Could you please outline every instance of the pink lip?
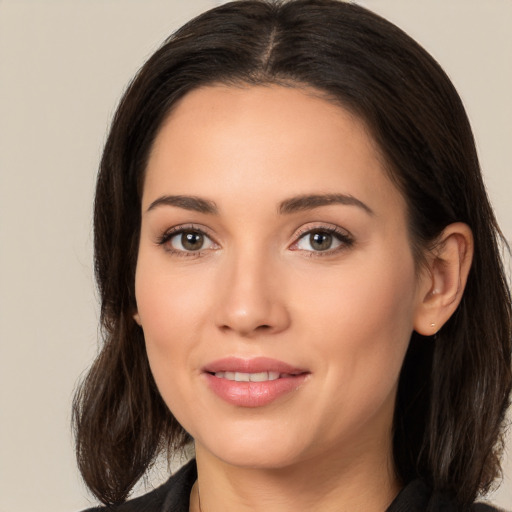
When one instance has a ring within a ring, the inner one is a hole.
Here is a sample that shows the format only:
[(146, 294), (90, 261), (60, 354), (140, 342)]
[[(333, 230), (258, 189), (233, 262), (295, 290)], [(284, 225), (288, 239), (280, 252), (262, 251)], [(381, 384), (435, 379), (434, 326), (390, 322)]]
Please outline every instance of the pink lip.
[[(203, 373), (211, 390), (222, 399), (230, 404), (242, 407), (260, 407), (269, 404), (282, 396), (298, 389), (310, 373), (309, 371), (302, 369), (274, 359), (260, 357), (251, 359), (244, 359), (233, 357), (229, 357), (207, 364), (203, 369)], [(222, 372), (259, 373), (268, 371), (282, 373), (278, 379), (260, 382), (239, 382), (217, 377), (215, 373)]]
[(212, 373), (229, 371), (230, 372), (257, 373), (267, 371), (272, 371), (287, 374), (299, 374), (307, 372), (307, 370), (295, 367), (281, 361), (264, 357), (259, 357), (250, 359), (246, 359), (235, 357), (227, 357), (208, 364), (203, 368), (204, 372)]

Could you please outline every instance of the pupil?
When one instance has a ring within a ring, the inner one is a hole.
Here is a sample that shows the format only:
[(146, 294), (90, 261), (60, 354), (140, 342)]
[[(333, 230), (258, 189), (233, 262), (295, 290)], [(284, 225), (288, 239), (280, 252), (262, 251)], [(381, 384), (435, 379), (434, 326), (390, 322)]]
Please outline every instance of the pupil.
[(183, 247), (188, 250), (198, 250), (202, 247), (203, 243), (203, 237), (200, 233), (194, 232), (190, 232), (186, 233), (182, 233), (181, 242)]
[(310, 235), (310, 243), (313, 248), (319, 251), (324, 251), (330, 248), (332, 244), (332, 235), (325, 233), (315, 233)]

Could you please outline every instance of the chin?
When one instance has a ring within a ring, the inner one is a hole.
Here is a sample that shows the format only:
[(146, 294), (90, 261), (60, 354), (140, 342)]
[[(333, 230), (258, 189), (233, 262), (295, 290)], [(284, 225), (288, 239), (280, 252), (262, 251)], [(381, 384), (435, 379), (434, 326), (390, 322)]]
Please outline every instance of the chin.
[(225, 451), (215, 450), (218, 452), (213, 454), (225, 463), (233, 466), (248, 469), (271, 470), (280, 469), (291, 466), (297, 459), (296, 453), (285, 453), (281, 450), (277, 451), (257, 448), (257, 449), (245, 447), (236, 447)]
[(207, 435), (196, 440), (196, 452), (206, 450), (225, 463), (234, 466), (250, 469), (277, 469), (289, 466), (298, 460), (302, 451), (296, 435), (289, 432), (281, 436), (278, 432), (266, 430), (270, 427), (259, 427), (252, 429), (246, 427), (238, 430), (232, 429), (221, 429), (222, 434), (218, 436)]

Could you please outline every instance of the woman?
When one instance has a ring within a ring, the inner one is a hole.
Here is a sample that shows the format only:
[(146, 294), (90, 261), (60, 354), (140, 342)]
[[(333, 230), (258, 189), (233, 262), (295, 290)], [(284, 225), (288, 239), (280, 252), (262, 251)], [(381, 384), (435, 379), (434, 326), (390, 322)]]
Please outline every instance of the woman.
[[(229, 3), (201, 15), (174, 34), (144, 65), (121, 101), (102, 157), (95, 202), (95, 251), (105, 345), (74, 399), (78, 462), (86, 483), (99, 500), (119, 511), (342, 510), (384, 511), (491, 510), (473, 502), (498, 476), (501, 436), (511, 382), (511, 303), (500, 258), (501, 235), (483, 186), (471, 130), (459, 97), (443, 71), (427, 53), (395, 26), (358, 6), (331, 0), (302, 0), (279, 3), (254, 0)], [(162, 450), (171, 453), (193, 439), (196, 457), (162, 487), (137, 500), (125, 502), (131, 489)]]

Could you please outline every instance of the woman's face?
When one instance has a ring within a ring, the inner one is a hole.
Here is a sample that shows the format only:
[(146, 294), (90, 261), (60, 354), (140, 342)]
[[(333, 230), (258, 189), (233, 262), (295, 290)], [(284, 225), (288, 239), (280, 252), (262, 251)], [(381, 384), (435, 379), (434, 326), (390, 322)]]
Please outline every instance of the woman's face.
[(424, 290), (417, 277), (408, 237), (405, 200), (386, 175), (378, 153), (363, 124), (347, 111), (326, 101), (316, 91), (279, 87), (241, 87), (209, 86), (190, 92), (176, 107), (157, 136), (147, 167), (142, 203), (142, 224), (136, 276), (137, 321), (143, 326), (150, 365), (160, 393), (173, 414), (196, 441), (196, 447), (228, 463), (248, 467), (282, 467), (329, 454), (350, 458), (377, 451), (390, 453), (392, 421), (398, 377)]

